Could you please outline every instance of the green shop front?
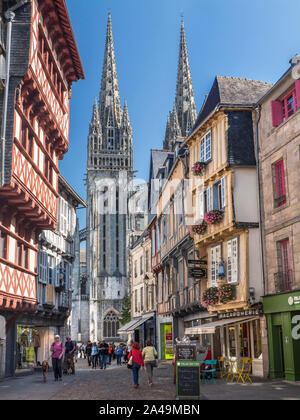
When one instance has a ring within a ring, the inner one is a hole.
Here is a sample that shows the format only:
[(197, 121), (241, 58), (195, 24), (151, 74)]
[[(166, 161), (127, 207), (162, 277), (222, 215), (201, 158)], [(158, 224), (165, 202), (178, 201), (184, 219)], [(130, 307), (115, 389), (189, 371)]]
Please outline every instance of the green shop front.
[(270, 376), (272, 379), (279, 378), (284, 378), (291, 381), (300, 381), (300, 290), (288, 293), (266, 296), (263, 298), (264, 312), (267, 318), (268, 338), (269, 351), (270, 371)]

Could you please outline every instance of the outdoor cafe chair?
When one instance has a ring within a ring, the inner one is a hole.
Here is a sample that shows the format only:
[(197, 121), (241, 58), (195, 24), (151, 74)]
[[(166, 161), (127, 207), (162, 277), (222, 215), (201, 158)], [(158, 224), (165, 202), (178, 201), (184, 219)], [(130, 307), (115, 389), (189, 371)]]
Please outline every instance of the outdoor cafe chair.
[(203, 370), (201, 371), (202, 377), (202, 383), (203, 383), (207, 384), (208, 382), (215, 383), (216, 383), (215, 379), (215, 375), (216, 371), (217, 360), (207, 360), (203, 363), (205, 363), (205, 366), (210, 365), (210, 366), (214, 366), (214, 368)]
[(225, 356), (220, 356), (222, 357), (218, 357), (218, 365), (220, 373), (220, 379), (223, 380), (224, 380), (228, 372), (228, 363)]
[(225, 369), (227, 374), (226, 375), (225, 380), (228, 381), (233, 382), (236, 375), (238, 371), (238, 362), (236, 358), (232, 358), (234, 359), (225, 359)]
[(252, 359), (250, 358), (244, 358), (238, 367), (236, 374), (235, 373), (235, 378), (237, 378), (237, 384), (240, 380), (245, 384), (248, 380), (251, 384), (252, 382), (252, 381), (250, 377), (250, 373), (252, 372)]

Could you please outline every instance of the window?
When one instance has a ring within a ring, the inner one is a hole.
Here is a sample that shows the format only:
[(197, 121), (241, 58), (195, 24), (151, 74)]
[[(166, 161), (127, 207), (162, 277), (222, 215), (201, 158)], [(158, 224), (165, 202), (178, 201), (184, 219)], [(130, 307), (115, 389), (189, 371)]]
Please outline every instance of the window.
[(283, 160), (279, 160), (274, 166), (273, 164), (273, 172), (274, 186), (275, 194), (274, 201), (275, 207), (280, 207), (286, 204), (286, 196), (285, 177), (284, 164)]
[(140, 260), (140, 275), (143, 275), (143, 258), (141, 255)]
[(300, 80), (296, 80), (293, 90), (288, 93), (283, 99), (276, 101), (271, 101), (272, 121), (274, 127), (279, 126), (282, 122), (286, 120), (296, 112), (300, 107)]
[(156, 238), (156, 234), (155, 229), (152, 229), (152, 256), (154, 256), (156, 252), (155, 253), (156, 249), (156, 243), (155, 245)]
[(222, 179), (213, 185), (213, 209), (216, 210), (220, 210), (224, 208), (225, 206), (225, 178), (222, 178)]
[(184, 260), (182, 259), (181, 258), (178, 262), (178, 268), (179, 286), (179, 290), (183, 290), (185, 281), (184, 277), (185, 275), (184, 264)]
[(103, 334), (105, 338), (110, 338), (117, 337), (117, 333), (119, 329), (120, 324), (118, 316), (112, 311), (105, 316), (103, 323)]
[(160, 219), (157, 223), (156, 228), (156, 235), (157, 251), (160, 251), (160, 244), (161, 246), (160, 241)]
[(216, 287), (217, 286), (218, 272), (219, 263), (221, 262), (221, 253), (222, 249), (221, 248), (221, 244), (211, 248), (211, 271), (210, 269), (211, 277), (211, 285), (212, 287)]
[(135, 312), (139, 311), (138, 310), (137, 305), (137, 290), (135, 290), (134, 293), (135, 307)]
[(280, 291), (287, 291), (292, 289), (292, 284), (293, 284), (291, 264), (289, 239), (285, 239), (277, 243), (278, 265), (279, 272), (277, 274), (277, 289)]
[(149, 261), (149, 252), (147, 249), (145, 259), (145, 268), (146, 272), (150, 272)]
[(7, 235), (5, 233), (1, 232), (0, 237), (0, 258), (6, 258), (7, 239)]
[(169, 275), (166, 273), (165, 272), (164, 279), (164, 300), (165, 302), (168, 301), (169, 289)]
[(55, 261), (53, 256), (49, 255), (48, 256), (48, 284), (53, 285), (54, 285), (55, 281)]
[(212, 159), (212, 133), (210, 130), (200, 141), (200, 161), (202, 162), (206, 162)]
[(134, 277), (137, 278), (137, 270), (138, 272), (137, 267), (137, 262), (135, 259), (134, 264)]
[(163, 292), (162, 287), (163, 289), (163, 279), (161, 271), (158, 275), (158, 303), (162, 303), (162, 298)]
[(48, 269), (47, 264), (47, 260), (48, 258), (47, 253), (43, 252), (44, 251), (39, 251), (38, 256), (39, 254), (39, 259), (38, 257), (39, 263), (39, 281), (42, 283), (46, 284), (47, 282)]
[(184, 204), (182, 191), (181, 190), (177, 197), (176, 202), (176, 210), (178, 217), (178, 223), (180, 227), (183, 223), (183, 222)]
[(141, 311), (145, 310), (144, 309), (144, 291), (143, 286), (140, 290), (140, 297), (141, 307)]
[(227, 279), (228, 283), (238, 283), (239, 279), (239, 243), (238, 238), (234, 238), (234, 239), (228, 241), (227, 244)]

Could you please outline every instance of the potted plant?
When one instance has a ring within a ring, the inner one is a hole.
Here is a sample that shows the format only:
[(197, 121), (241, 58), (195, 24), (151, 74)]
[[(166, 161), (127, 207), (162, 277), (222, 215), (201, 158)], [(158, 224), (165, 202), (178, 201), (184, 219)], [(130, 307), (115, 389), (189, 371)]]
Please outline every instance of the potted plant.
[(206, 167), (207, 166), (205, 162), (197, 162), (193, 165), (192, 170), (192, 171), (195, 176), (201, 176), (205, 173)]
[(204, 221), (208, 224), (212, 224), (211, 225), (219, 223), (223, 220), (224, 216), (224, 210), (212, 210), (208, 212), (207, 212), (204, 217)]

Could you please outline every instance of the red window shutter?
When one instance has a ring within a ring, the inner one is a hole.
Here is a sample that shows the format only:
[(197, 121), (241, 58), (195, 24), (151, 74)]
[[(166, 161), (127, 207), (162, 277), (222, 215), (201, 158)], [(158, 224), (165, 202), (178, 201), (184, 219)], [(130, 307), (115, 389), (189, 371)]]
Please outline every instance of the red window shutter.
[(297, 108), (300, 108), (300, 79), (298, 79), (295, 81), (296, 97), (296, 104)]
[(283, 198), (283, 200), (278, 203), (279, 205), (280, 206), (286, 203), (286, 201), (284, 198), (286, 194), (285, 180), (284, 165), (283, 160), (280, 161), (275, 164), (276, 180), (276, 189), (277, 199)]
[(283, 121), (282, 104), (282, 102), (280, 101), (272, 101), (271, 103), (272, 119), (272, 123), (274, 127), (276, 127), (280, 125)]

